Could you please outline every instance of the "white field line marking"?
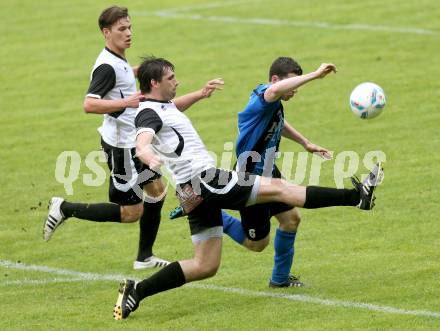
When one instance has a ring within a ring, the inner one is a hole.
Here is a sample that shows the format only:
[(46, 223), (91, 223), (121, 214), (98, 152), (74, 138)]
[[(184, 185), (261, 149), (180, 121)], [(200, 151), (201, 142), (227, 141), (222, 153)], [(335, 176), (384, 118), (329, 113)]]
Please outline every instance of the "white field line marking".
[(291, 300), (306, 303), (311, 303), (328, 306), (332, 306), (373, 311), (391, 314), (420, 316), (440, 318), (440, 312), (421, 310), (410, 310), (392, 307), (390, 306), (383, 306), (372, 304), (346, 301), (331, 299), (324, 299), (307, 295), (292, 294), (269, 292), (262, 292), (249, 290), (238, 288), (229, 288), (212, 285), (196, 284), (192, 284), (193, 288), (207, 289), (255, 297), (266, 297)]
[(86, 280), (83, 278), (64, 278), (42, 279), (31, 279), (25, 278), (25, 279), (0, 282), (0, 286), (19, 285), (44, 285), (52, 283), (74, 282), (82, 282)]
[[(231, 288), (213, 285), (196, 283), (190, 283), (185, 286), (196, 289), (210, 290), (227, 293), (230, 293), (254, 297), (262, 297), (288, 300), (306, 303), (311, 303), (321, 305), (373, 311), (390, 314), (419, 316), (426, 317), (440, 318), (440, 312), (421, 310), (410, 310), (386, 306), (377, 305), (373, 304), (321, 298), (307, 295), (291, 294), (275, 292), (268, 292), (256, 291), (238, 288)], [(65, 269), (54, 268), (45, 266), (31, 265), (4, 260), (0, 260), (0, 267), (30, 271), (43, 272), (53, 274), (68, 276), (73, 276), (75, 278), (39, 280), (35, 280), (25, 283), (10, 281), (7, 283), (11, 285), (17, 284), (21, 285), (26, 284), (42, 284), (54, 282), (54, 280), (71, 282), (78, 281), (120, 281), (125, 278), (134, 278), (130, 276), (92, 273), (81, 272)], [(1, 282), (0, 285), (4, 284), (6, 282)]]
[(43, 272), (53, 274), (68, 276), (74, 276), (75, 278), (79, 278), (83, 280), (96, 281), (119, 281), (128, 277), (124, 275), (108, 275), (89, 273), (85, 272), (81, 272), (65, 269), (54, 268), (46, 266), (32, 265), (5, 260), (0, 260), (0, 267), (22, 270), (30, 271)]
[(440, 36), (440, 31), (436, 31), (427, 29), (408, 27), (395, 27), (378, 25), (362, 24), (334, 24), (326, 22), (302, 21), (284, 20), (278, 19), (256, 18), (243, 18), (228, 16), (205, 16), (197, 14), (180, 14), (173, 11), (164, 11), (148, 12), (138, 11), (131, 14), (135, 16), (149, 16), (189, 20), (211, 21), (232, 24), (249, 24), (256, 25), (279, 26), (289, 26), (305, 28), (340, 30), (349, 30), (354, 31), (358, 30), (386, 32), (395, 33), (408, 34), (425, 35)]
[(226, 1), (215, 3), (202, 4), (198, 5), (188, 6), (178, 7), (157, 12), (172, 13), (185, 12), (198, 10), (203, 9), (207, 9), (220, 8), (230, 6), (234, 6), (249, 3), (261, 2), (261, 0), (244, 0), (240, 1)]

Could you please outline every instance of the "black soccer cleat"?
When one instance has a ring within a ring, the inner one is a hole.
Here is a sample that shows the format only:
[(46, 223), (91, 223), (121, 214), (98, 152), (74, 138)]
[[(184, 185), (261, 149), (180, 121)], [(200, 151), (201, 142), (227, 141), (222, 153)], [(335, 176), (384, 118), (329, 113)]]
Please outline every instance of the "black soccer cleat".
[(374, 208), (375, 204), (375, 190), (376, 186), (382, 182), (384, 175), (383, 167), (381, 162), (378, 162), (371, 171), (365, 180), (362, 183), (355, 175), (351, 179), (353, 184), (355, 188), (360, 194), (360, 201), (357, 207), (363, 210), (370, 210)]
[(113, 310), (113, 317), (117, 320), (121, 320), (127, 318), (131, 312), (133, 312), (138, 308), (139, 304), (139, 298), (135, 290), (135, 280), (126, 279), (120, 283), (118, 298)]
[(299, 280), (299, 276), (289, 275), (288, 279), (287, 281), (280, 284), (276, 283), (274, 283), (271, 279), (269, 282), (269, 287), (272, 288), (277, 288), (296, 287), (305, 287), (305, 284)]

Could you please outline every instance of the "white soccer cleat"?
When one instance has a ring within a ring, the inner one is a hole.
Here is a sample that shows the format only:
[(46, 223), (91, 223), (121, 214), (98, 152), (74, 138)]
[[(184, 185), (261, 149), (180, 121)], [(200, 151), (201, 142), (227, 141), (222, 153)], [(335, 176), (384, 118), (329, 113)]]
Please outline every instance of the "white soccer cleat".
[(155, 268), (159, 268), (167, 266), (170, 262), (163, 259), (157, 257), (153, 255), (154, 256), (149, 257), (142, 261), (134, 261), (133, 265), (133, 269), (136, 270), (148, 269)]
[(48, 210), (49, 209), (48, 215), (44, 223), (43, 232), (43, 239), (46, 241), (50, 240), (51, 237), (55, 231), (58, 226), (63, 223), (66, 219), (62, 213), (61, 209), (61, 205), (64, 201), (64, 199), (59, 197), (53, 197), (49, 202)]

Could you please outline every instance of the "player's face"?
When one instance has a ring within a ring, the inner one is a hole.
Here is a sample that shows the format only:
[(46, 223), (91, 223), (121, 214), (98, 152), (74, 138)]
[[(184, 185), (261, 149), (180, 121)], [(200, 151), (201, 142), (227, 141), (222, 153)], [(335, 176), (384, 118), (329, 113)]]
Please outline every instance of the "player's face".
[(178, 85), (179, 84), (177, 80), (174, 72), (169, 68), (168, 67), (165, 71), (164, 75), (162, 76), (162, 80), (160, 83), (160, 88), (162, 96), (165, 100), (170, 100), (174, 98), (176, 94), (176, 90)]
[[(297, 90), (291, 90), (282, 95), (281, 100), (286, 101), (287, 101), (294, 97), (294, 96), (297, 92)], [(288, 76), (281, 79), (285, 79), (293, 77), (296, 77), (297, 75), (293, 73), (290, 73), (287, 75)]]
[(110, 48), (120, 52), (124, 53), (125, 49), (129, 48), (131, 46), (132, 38), (132, 27), (131, 22), (129, 17), (125, 17), (127, 18), (122, 18), (112, 25), (110, 29), (104, 29), (104, 33), (107, 43)]

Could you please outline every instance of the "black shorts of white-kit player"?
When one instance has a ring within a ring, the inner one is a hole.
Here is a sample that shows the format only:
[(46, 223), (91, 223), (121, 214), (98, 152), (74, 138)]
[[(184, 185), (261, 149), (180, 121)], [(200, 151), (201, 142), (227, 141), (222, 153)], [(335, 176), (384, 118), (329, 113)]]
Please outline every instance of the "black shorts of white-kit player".
[(111, 175), (109, 182), (109, 201), (121, 205), (134, 205), (143, 201), (143, 196), (142, 192), (143, 186), (161, 177), (161, 175), (157, 172), (153, 171), (139, 160), (135, 155), (135, 148), (120, 148), (109, 145), (105, 141), (101, 139), (101, 146), (106, 155), (108, 165)]
[(240, 210), (255, 202), (259, 187), (259, 181), (260, 177), (247, 173), (236, 173), (238, 172), (214, 168), (210, 168), (205, 170), (188, 182), (179, 184), (177, 188), (177, 194), (181, 190), (187, 190), (189, 185), (194, 193), (201, 197), (200, 203), (192, 210), (188, 214), (191, 235), (196, 235), (210, 228), (219, 227), (219, 237), (223, 231), (222, 227), (223, 223), (221, 209), (225, 209)]
[(137, 134), (148, 133), (154, 135), (152, 143), (153, 150), (161, 157), (165, 165), (172, 174), (177, 187), (184, 190), (188, 183), (203, 200), (199, 205), (189, 212), (190, 227), (193, 241), (198, 241), (213, 237), (221, 237), (223, 232), (222, 225), (221, 208), (238, 210), (254, 202), (259, 186), (259, 177), (231, 171), (216, 169), (214, 160), (207, 150), (188, 117), (177, 109), (173, 102), (153, 100), (152, 99), (140, 103), (135, 122)]
[[(240, 210), (242, 226), (247, 238), (253, 241), (257, 241), (263, 239), (269, 234), (271, 225), (270, 221), (271, 217), (280, 213), (290, 210), (294, 207), (281, 202), (270, 202), (272, 203), (259, 204), (253, 205)], [(278, 168), (275, 165), (272, 174), (272, 178), (283, 178)]]
[[(120, 111), (104, 115), (103, 123), (98, 130), (101, 135), (101, 145), (103, 150), (107, 155), (107, 163), (111, 173), (109, 188), (109, 200), (120, 205), (134, 205), (140, 203), (143, 199), (142, 189), (144, 185), (160, 177), (157, 173), (153, 172), (140, 161), (135, 155), (135, 132), (134, 121), (137, 109), (133, 108), (125, 108)], [(90, 85), (86, 97), (109, 100), (116, 100), (128, 97), (136, 93), (136, 80), (132, 69), (127, 60), (106, 47), (99, 55), (92, 70)]]

